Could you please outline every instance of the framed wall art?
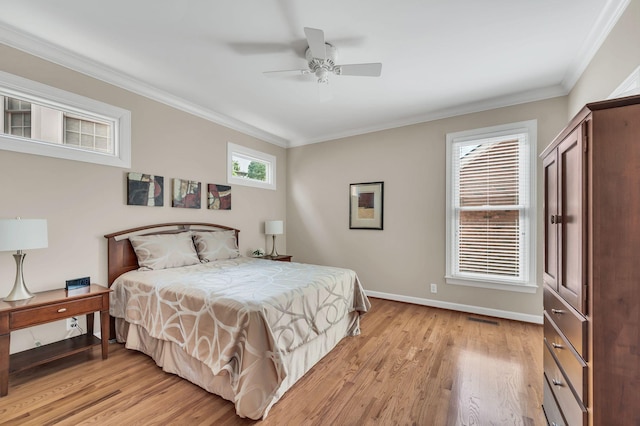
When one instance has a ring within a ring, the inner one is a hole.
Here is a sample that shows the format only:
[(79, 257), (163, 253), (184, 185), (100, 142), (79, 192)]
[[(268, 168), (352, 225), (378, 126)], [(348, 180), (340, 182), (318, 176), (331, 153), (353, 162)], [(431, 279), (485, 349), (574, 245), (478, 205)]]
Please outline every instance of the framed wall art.
[(182, 208), (192, 208), (197, 209), (201, 208), (201, 182), (173, 178), (173, 191), (172, 206)]
[(349, 229), (362, 229), (383, 230), (383, 190), (384, 182), (370, 182), (362, 183), (350, 184), (349, 193), (350, 197), (349, 224)]
[(208, 184), (207, 201), (208, 209), (219, 210), (231, 210), (231, 186), (227, 185), (213, 184)]
[(127, 173), (127, 205), (154, 206), (163, 206), (164, 193), (163, 178), (164, 177), (155, 175), (131, 172)]

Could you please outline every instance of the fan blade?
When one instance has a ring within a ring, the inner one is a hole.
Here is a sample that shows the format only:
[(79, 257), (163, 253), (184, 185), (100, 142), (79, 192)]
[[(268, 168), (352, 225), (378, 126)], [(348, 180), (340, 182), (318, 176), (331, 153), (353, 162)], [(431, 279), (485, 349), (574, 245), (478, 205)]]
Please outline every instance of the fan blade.
[(336, 74), (341, 75), (362, 76), (366, 76), (379, 77), (381, 74), (382, 63), (364, 63), (362, 64), (355, 64), (337, 65), (336, 68), (337, 69)]
[(312, 72), (308, 69), (293, 69), (291, 70), (282, 70), (264, 71), (263, 74), (267, 74), (284, 73), (292, 73), (305, 74), (309, 74)]
[(311, 52), (314, 58), (325, 60), (326, 58), (325, 39), (323, 30), (306, 27), (305, 26), (304, 30)]

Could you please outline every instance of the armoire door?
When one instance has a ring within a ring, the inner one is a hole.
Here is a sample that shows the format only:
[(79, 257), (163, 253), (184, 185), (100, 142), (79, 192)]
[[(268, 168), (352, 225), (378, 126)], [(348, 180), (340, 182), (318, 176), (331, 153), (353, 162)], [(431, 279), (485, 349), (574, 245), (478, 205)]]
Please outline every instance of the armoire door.
[(544, 234), (543, 263), (543, 282), (558, 292), (558, 228), (556, 221), (558, 218), (558, 179), (557, 150), (554, 150), (543, 159), (543, 180), (544, 202), (543, 200)]
[(586, 209), (585, 194), (585, 164), (586, 154), (584, 150), (583, 131), (588, 122), (579, 126), (560, 143), (557, 148), (558, 174), (558, 215), (554, 221), (557, 228), (558, 238), (558, 272), (557, 291), (564, 299), (580, 312), (585, 313), (586, 277), (584, 270), (585, 264), (586, 243), (584, 226)]

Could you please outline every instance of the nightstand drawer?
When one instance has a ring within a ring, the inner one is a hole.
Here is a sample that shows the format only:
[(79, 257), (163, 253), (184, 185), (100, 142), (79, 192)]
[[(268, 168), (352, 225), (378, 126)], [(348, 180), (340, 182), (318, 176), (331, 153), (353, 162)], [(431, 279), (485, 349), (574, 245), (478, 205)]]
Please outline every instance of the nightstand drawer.
[(564, 301), (552, 290), (545, 285), (544, 288), (544, 309), (560, 330), (582, 358), (587, 360), (586, 342), (587, 320)]
[(547, 349), (555, 355), (564, 372), (571, 383), (574, 390), (581, 400), (585, 403), (586, 397), (585, 389), (587, 382), (587, 365), (579, 355), (559, 331), (546, 311), (544, 313), (544, 338)]
[(90, 313), (102, 310), (103, 299), (102, 295), (97, 297), (85, 298), (76, 300), (72, 300), (60, 303), (37, 307), (12, 312), (9, 317), (10, 327), (13, 330), (54, 321), (72, 316)]
[(576, 398), (569, 384), (553, 356), (545, 344), (544, 355), (544, 373), (545, 377), (548, 381), (553, 394), (564, 417), (569, 425), (575, 426), (587, 424), (587, 412), (583, 405)]

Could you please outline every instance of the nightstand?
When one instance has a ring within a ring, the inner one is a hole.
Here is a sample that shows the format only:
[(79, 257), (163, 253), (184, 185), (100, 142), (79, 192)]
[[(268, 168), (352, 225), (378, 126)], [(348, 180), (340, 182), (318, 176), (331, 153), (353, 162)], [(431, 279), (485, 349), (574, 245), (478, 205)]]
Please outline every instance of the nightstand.
[(281, 255), (273, 256), (268, 255), (261, 257), (268, 260), (270, 260), (286, 262), (291, 262), (292, 256), (293, 255)]
[[(88, 350), (97, 344), (102, 346), (102, 358), (107, 360), (108, 354), (109, 320), (109, 295), (111, 289), (93, 283), (88, 287), (72, 291), (71, 295), (64, 289), (54, 290), (36, 293), (33, 298), (10, 302), (0, 301), (0, 397), (8, 395), (8, 382), (9, 374), (17, 372), (58, 359)], [(52, 322), (80, 315), (86, 315), (87, 333), (82, 335), (66, 339), (25, 351), (10, 355), (10, 333), (16, 330)], [(93, 334), (95, 312), (100, 312), (101, 339), (96, 338)]]

